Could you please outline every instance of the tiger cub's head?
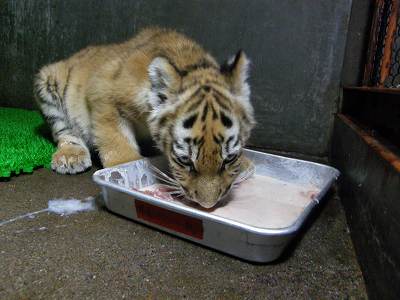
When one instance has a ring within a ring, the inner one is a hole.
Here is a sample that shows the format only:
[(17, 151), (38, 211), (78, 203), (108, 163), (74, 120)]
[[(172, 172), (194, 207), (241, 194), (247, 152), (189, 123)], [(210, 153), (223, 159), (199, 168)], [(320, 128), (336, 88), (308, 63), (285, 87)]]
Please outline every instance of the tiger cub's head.
[(153, 60), (148, 69), (149, 78), (151, 85), (149, 101), (152, 108), (149, 118), (150, 129), (153, 137), (158, 146), (167, 157), (173, 174), (183, 192), (187, 198), (198, 203), (205, 208), (213, 207), (218, 201), (228, 193), (239, 174), (249, 166), (248, 161), (242, 156), (242, 150), (254, 124), (253, 109), (249, 101), (250, 89), (247, 82), (249, 62), (245, 54), (241, 51), (220, 68), (212, 59), (197, 66), (190, 66), (185, 70), (180, 70), (165, 58), (158, 57)]

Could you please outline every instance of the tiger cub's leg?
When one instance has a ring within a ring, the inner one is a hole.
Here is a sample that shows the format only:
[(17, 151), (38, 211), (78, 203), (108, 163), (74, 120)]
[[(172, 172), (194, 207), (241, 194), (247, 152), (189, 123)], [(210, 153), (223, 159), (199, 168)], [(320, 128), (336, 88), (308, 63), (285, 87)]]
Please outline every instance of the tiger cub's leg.
[(43, 114), (46, 118), (52, 130), (54, 140), (58, 143), (57, 150), (53, 155), (51, 165), (52, 169), (58, 173), (67, 174), (75, 174), (83, 171), (89, 168), (92, 164), (89, 149), (81, 137), (77, 134), (78, 130), (74, 129), (70, 121), (65, 104), (65, 100), (60, 96), (63, 95), (68, 82), (68, 74), (64, 73), (61, 65), (59, 69), (55, 64), (42, 69), (37, 76), (35, 83), (35, 98)]
[(105, 107), (100, 111), (94, 111), (92, 118), (93, 124), (93, 131), (95, 139), (95, 143), (98, 150), (101, 161), (104, 167), (110, 167), (119, 164), (140, 159), (141, 158), (140, 151), (138, 147), (132, 125), (129, 121), (120, 115), (116, 108), (111, 106)]

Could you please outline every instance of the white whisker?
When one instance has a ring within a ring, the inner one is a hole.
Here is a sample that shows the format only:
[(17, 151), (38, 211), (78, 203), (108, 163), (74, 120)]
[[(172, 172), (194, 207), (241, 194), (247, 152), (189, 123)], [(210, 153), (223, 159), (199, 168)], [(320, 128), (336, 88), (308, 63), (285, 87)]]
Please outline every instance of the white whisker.
[(179, 185), (177, 183), (169, 181), (170, 180), (165, 179), (154, 174), (153, 175), (153, 176), (164, 183), (165, 183), (170, 186), (172, 187), (179, 188)]
[(178, 184), (178, 182), (174, 179), (163, 172), (156, 167), (152, 165), (150, 165), (150, 167), (153, 171), (171, 182)]
[(174, 183), (178, 183), (174, 180), (172, 180), (168, 178), (164, 177), (159, 174), (155, 173), (153, 173), (153, 176), (161, 180), (170, 182), (176, 184)]
[(176, 184), (176, 182), (169, 179), (161, 176), (158, 174), (153, 174), (153, 176), (161, 180), (172, 183)]

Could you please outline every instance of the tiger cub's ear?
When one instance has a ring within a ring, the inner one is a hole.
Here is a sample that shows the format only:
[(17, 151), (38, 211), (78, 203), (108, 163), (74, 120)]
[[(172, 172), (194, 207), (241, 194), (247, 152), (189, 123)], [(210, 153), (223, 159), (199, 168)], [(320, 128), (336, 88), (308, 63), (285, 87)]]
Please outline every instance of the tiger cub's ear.
[(180, 77), (178, 73), (175, 69), (173, 65), (165, 58), (161, 57), (155, 57), (148, 67), (148, 73), (149, 79), (151, 86), (151, 91), (153, 95), (150, 100), (153, 107), (156, 107), (170, 99), (171, 97), (178, 88), (180, 83)]
[(250, 62), (245, 53), (241, 50), (239, 50), (236, 55), (232, 57), (226, 62), (221, 66), (221, 73), (225, 75), (227, 79), (231, 86), (232, 92), (234, 95), (238, 96), (240, 100), (245, 102), (249, 101), (250, 93), (250, 88), (248, 82)]

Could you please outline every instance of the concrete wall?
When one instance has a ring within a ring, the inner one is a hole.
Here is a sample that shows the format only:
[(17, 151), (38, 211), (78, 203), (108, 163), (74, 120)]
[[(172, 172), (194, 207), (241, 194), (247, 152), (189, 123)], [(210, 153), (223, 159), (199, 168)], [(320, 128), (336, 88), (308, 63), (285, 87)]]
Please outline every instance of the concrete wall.
[(24, 0), (2, 0), (0, 6), (0, 105), (33, 108), (31, 88), (32, 76), (40, 66), (65, 57), (89, 44), (122, 41), (147, 25), (159, 25), (175, 28), (186, 33), (201, 43), (221, 61), (243, 47), (253, 61), (252, 79), (253, 97), (258, 123), (251, 140), (253, 146), (322, 156), (327, 153), (333, 121), (333, 115), (336, 111), (348, 23), (351, 7), (351, 0), (280, 0), (251, 0), (149, 0), (145, 1), (111, 0), (72, 0), (64, 1)]

